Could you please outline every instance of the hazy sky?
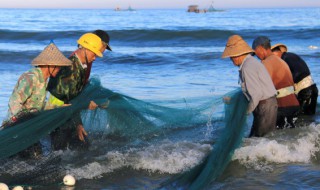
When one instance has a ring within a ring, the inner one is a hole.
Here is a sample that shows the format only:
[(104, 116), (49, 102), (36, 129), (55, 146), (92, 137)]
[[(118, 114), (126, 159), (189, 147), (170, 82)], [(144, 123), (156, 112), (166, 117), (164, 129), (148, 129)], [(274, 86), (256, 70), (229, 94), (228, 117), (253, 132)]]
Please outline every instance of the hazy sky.
[[(151, 8), (187, 8), (188, 5), (194, 4), (199, 5), (200, 8), (207, 8), (211, 4), (212, 0), (0, 0), (0, 8), (91, 8), (112, 9), (116, 7), (127, 8), (130, 4), (134, 8), (138, 9)], [(320, 7), (320, 0), (215, 0), (213, 5), (217, 8), (261, 8), (284, 7)]]

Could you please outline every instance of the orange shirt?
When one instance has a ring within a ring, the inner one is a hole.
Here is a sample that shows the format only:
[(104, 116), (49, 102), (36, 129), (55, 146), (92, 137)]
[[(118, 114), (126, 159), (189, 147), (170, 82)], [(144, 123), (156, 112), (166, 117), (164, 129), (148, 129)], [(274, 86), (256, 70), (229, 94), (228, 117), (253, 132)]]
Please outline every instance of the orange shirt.
[[(270, 75), (274, 85), (277, 90), (283, 88), (291, 86), (295, 85), (294, 84), (293, 78), (290, 70), (287, 64), (281, 59), (275, 55), (270, 55), (264, 60), (262, 62)], [(282, 107), (299, 106), (299, 103), (294, 93), (289, 95), (281, 98), (277, 98), (278, 103), (278, 107)]]

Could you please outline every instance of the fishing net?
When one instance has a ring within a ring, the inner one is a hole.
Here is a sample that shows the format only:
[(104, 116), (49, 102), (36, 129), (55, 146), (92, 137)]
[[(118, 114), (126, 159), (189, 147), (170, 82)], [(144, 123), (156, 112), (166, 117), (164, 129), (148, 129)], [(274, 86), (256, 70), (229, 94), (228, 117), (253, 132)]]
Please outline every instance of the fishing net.
[(213, 146), (212, 150), (202, 163), (190, 170), (171, 179), (164, 183), (163, 182), (162, 188), (167, 189), (187, 189), (194, 190), (203, 189), (211, 182), (217, 179), (222, 173), (226, 167), (230, 160), (233, 154), (235, 149), (239, 147), (241, 143), (244, 136), (246, 124), (246, 120), (248, 103), (241, 91), (235, 91), (227, 95), (228, 99), (225, 105), (225, 127), (223, 130), (221, 135), (218, 140)]
[[(12, 126), (8, 126), (1, 130), (0, 135), (2, 146), (0, 146), (0, 158), (5, 158), (15, 154), (38, 142), (42, 138), (58, 127), (62, 126), (67, 121), (80, 111), (84, 111), (85, 118), (83, 122), (87, 125), (94, 125), (92, 129), (100, 130), (109, 134), (117, 134), (121, 136), (132, 138), (158, 131), (167, 120), (171, 124), (179, 124), (183, 125), (189, 123), (188, 121), (183, 121), (183, 117), (188, 118), (194, 112), (200, 111), (172, 109), (154, 105), (122, 95), (101, 87), (100, 82), (94, 78), (80, 95), (71, 102), (71, 106), (62, 107), (31, 114), (24, 117)], [(91, 99), (101, 107), (95, 111), (86, 111)], [(192, 122), (197, 122), (194, 118)], [(163, 114), (166, 112), (171, 114)], [(176, 117), (177, 113), (180, 117)]]
[[(225, 126), (222, 135), (213, 147), (213, 151), (202, 164), (181, 177), (177, 178), (176, 184), (181, 184), (197, 188), (204, 186), (221, 174), (236, 147), (240, 144), (243, 135), (243, 131), (245, 120), (245, 111), (247, 107), (247, 102), (239, 90), (226, 95), (232, 98), (226, 104), (222, 101), (222, 97), (200, 98), (188, 100), (147, 102), (130, 97), (110, 90), (102, 87), (98, 79), (93, 78), (80, 95), (71, 101), (71, 105), (28, 115), (23, 119), (11, 126), (6, 127), (0, 131), (0, 136), (2, 144), (0, 146), (0, 159), (6, 159), (36, 144), (57, 128), (70, 127), (64, 124), (80, 113), (82, 121), (89, 135), (97, 140), (104, 140), (113, 136), (120, 138), (125, 142), (134, 142), (138, 139), (145, 141), (165, 132), (180, 128), (187, 128), (202, 125), (207, 125), (211, 122), (225, 120)], [(24, 181), (30, 183), (29, 179), (33, 176), (39, 176), (39, 172), (46, 173), (53, 173), (60, 168), (49, 167), (47, 170), (43, 169), (46, 161), (51, 165), (59, 160), (53, 156), (52, 159), (47, 159), (41, 167), (37, 167), (32, 171), (23, 174), (20, 176), (28, 176)], [(87, 109), (91, 100), (99, 105), (98, 109), (92, 110)], [(222, 111), (225, 105), (225, 112)]]
[[(14, 176), (13, 176), (6, 180), (6, 184), (10, 184), (26, 186), (31, 186), (35, 187), (39, 186), (47, 186), (51, 184), (56, 185), (57, 185), (56, 181), (61, 181), (63, 178), (65, 174), (64, 169), (61, 165), (61, 158), (56, 155), (52, 154), (49, 156), (41, 158), (43, 159), (30, 160), (26, 163), (29, 167), (24, 166), (26, 168), (21, 172), (15, 173)], [(23, 166), (20, 166), (20, 168), (23, 167)]]

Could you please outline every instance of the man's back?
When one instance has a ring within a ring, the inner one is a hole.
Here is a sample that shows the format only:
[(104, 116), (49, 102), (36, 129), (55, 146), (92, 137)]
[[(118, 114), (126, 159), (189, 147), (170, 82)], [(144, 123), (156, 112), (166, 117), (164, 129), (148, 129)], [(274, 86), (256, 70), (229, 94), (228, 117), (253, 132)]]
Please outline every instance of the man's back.
[(284, 52), (281, 57), (288, 65), (292, 73), (294, 83), (297, 83), (306, 77), (310, 75), (310, 71), (307, 65), (303, 59), (299, 56), (296, 54), (289, 52)]
[[(270, 75), (274, 85), (277, 90), (291, 86), (295, 85), (294, 84), (291, 72), (288, 65), (285, 62), (275, 55), (271, 55), (262, 61)], [(278, 102), (278, 106), (280, 107), (299, 106), (299, 102), (294, 94), (289, 95), (281, 98), (277, 98)]]
[(263, 100), (267, 99), (276, 95), (276, 90), (271, 79), (269, 74), (263, 64), (250, 55), (248, 55), (245, 59), (241, 67), (240, 72), (241, 81), (246, 84), (241, 84), (242, 90), (246, 96), (249, 101), (250, 99), (249, 107), (248, 111), (251, 112), (254, 110), (261, 100)]

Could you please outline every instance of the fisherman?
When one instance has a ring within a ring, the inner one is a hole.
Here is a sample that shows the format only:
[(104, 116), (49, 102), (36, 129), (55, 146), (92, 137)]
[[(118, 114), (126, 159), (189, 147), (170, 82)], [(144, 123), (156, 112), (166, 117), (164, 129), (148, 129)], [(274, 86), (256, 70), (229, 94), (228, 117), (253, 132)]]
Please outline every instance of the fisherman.
[(266, 68), (270, 75), (274, 85), (277, 91), (278, 111), (277, 121), (277, 125), (280, 129), (288, 127), (293, 129), (295, 126), (293, 121), (297, 114), (299, 110), (299, 103), (294, 93), (294, 84), (292, 75), (290, 70), (287, 64), (282, 60), (278, 57), (272, 53), (271, 49), (270, 38), (263, 36), (259, 36), (253, 41), (252, 48), (254, 49), (257, 56), (262, 62)]
[(9, 101), (9, 111), (8, 109), (9, 120), (13, 122), (19, 120), (19, 115), (23, 113), (30, 112), (38, 112), (44, 109), (45, 104), (47, 85), (47, 80), (50, 78), (54, 78), (62, 67), (71, 66), (71, 61), (62, 54), (54, 43), (50, 43), (34, 60), (33, 58), (32, 65), (35, 67), (24, 73), (20, 77), (14, 89)]
[(296, 95), (300, 104), (300, 114), (310, 115), (314, 115), (316, 111), (317, 100), (318, 94), (318, 89), (311, 76), (310, 71), (305, 61), (301, 57), (296, 54), (287, 51), (287, 47), (283, 44), (279, 43), (271, 47), (272, 52), (286, 62), (290, 69), (293, 77), (295, 90)]
[[(43, 110), (45, 105), (46, 96), (47, 90), (47, 80), (50, 78), (54, 78), (62, 67), (71, 66), (71, 61), (64, 56), (59, 50), (54, 43), (50, 43), (34, 60), (33, 58), (32, 65), (35, 67), (24, 73), (20, 76), (11, 96), (9, 101), (8, 118), (5, 122), (4, 120), (2, 127), (7, 127), (23, 121), (31, 117), (38, 112)], [(25, 157), (36, 157), (40, 155), (42, 151), (42, 147), (39, 142), (25, 150), (20, 152), (18, 156)]]
[[(102, 51), (104, 51), (106, 48), (112, 50), (108, 43), (102, 41), (98, 35), (91, 33), (86, 33), (79, 38), (78, 43), (78, 48), (69, 58), (72, 62), (72, 67), (63, 69), (60, 71), (55, 79), (50, 81), (48, 85), (48, 89), (51, 94), (50, 100), (53, 105), (69, 104), (71, 100), (80, 94), (84, 88), (87, 83), (90, 72), (88, 72), (88, 64), (91, 71), (91, 66), (92, 62), (96, 60), (96, 56), (101, 57), (103, 56)], [(84, 128), (81, 120), (80, 113), (75, 114), (74, 118), (68, 121), (65, 125), (69, 126), (67, 127), (59, 128), (51, 134), (52, 140), (53, 149), (56, 150), (68, 148), (88, 148), (88, 141), (86, 138), (87, 134)], [(91, 101), (88, 108), (92, 110), (97, 108), (97, 104), (95, 102)]]
[[(110, 38), (107, 32), (99, 29), (92, 32), (92, 33), (97, 35), (102, 41), (103, 47), (102, 45), (101, 53), (103, 54), (106, 49), (110, 51), (112, 51), (111, 46), (109, 44)], [(87, 63), (86, 78), (86, 84), (89, 80), (89, 78), (91, 73), (92, 63), (94, 62), (89, 62), (91, 63)]]
[(249, 136), (252, 137), (254, 136), (259, 137), (263, 136), (277, 128), (276, 127), (277, 107), (276, 93), (277, 92), (269, 75), (265, 67), (257, 60), (250, 54), (254, 52), (244, 40), (238, 35), (234, 35), (229, 38), (222, 56), (222, 58), (230, 57), (234, 65), (239, 67), (239, 81), (243, 92), (249, 102), (247, 113), (253, 112), (254, 119), (250, 134)]

